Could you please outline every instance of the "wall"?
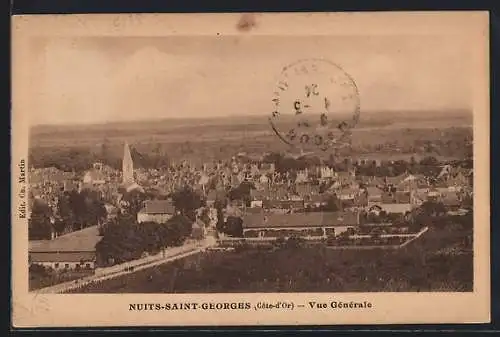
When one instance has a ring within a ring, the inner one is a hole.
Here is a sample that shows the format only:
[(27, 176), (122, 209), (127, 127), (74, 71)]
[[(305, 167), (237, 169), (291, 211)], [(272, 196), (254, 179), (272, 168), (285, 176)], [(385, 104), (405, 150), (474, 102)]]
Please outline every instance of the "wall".
[[(79, 262), (66, 262), (62, 261), (64, 262), (36, 262), (36, 264), (42, 265), (46, 267), (49, 267), (55, 270), (62, 271), (66, 269), (69, 270), (76, 270), (80, 265), (80, 269), (84, 269), (86, 268), (91, 269), (95, 269), (95, 262), (93, 261), (87, 261), (82, 264)], [(66, 265), (68, 265), (67, 269)]]
[(171, 214), (156, 214), (138, 213), (137, 216), (137, 220), (139, 223), (148, 222), (164, 223), (168, 221), (172, 216)]

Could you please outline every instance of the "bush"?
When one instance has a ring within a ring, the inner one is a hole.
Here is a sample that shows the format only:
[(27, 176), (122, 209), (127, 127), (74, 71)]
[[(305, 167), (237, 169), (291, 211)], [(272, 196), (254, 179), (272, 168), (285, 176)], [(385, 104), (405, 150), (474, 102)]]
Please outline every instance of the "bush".
[(34, 263), (29, 266), (29, 273), (31, 274), (35, 274), (41, 276), (46, 276), (50, 275), (52, 270), (50, 267), (46, 267), (42, 265)]
[(286, 240), (286, 248), (299, 248), (304, 246), (305, 240), (304, 238), (292, 236)]

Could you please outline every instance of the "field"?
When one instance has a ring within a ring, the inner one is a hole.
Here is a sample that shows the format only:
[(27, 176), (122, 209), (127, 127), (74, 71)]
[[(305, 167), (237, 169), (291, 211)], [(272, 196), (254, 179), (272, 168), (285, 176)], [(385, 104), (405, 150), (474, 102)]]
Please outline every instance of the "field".
[(470, 233), (454, 228), (432, 228), (422, 238), (399, 250), (330, 250), (326, 248), (285, 248), (272, 251), (264, 249), (248, 249), (232, 252), (220, 251), (204, 253), (187, 259), (141, 271), (78, 290), (84, 293), (206, 293), (271, 292), (416, 292), (445, 291), (464, 292), (473, 290), (473, 252), (462, 245), (463, 241)]
[[(185, 159), (200, 160), (225, 159), (239, 152), (259, 155), (268, 151), (286, 151), (290, 149), (276, 137), (268, 124), (267, 115), (257, 116), (226, 117), (207, 119), (176, 119), (134, 122), (113, 123), (98, 125), (66, 125), (36, 126), (31, 130), (30, 145), (32, 153), (47, 151), (52, 148), (77, 147), (90, 149), (94, 152), (99, 152), (103, 143), (118, 156), (122, 155), (124, 141), (134, 146), (140, 152), (148, 152), (156, 148), (167, 154), (169, 158), (176, 160)], [(352, 152), (369, 156), (376, 155), (378, 159), (407, 159), (415, 154), (420, 156), (433, 155), (446, 160), (463, 156), (463, 139), (472, 136), (472, 115), (469, 111), (427, 112), (392, 112), (364, 113), (359, 124), (353, 132)], [(423, 148), (427, 143), (437, 143), (434, 148)], [(323, 157), (329, 154), (319, 152)]]

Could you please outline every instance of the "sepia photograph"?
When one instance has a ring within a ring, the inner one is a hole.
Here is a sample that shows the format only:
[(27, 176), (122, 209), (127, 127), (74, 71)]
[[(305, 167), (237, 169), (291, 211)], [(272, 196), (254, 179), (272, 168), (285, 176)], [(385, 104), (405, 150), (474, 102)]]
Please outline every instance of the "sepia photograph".
[[(297, 15), (296, 31), (318, 20), (318, 26), (297, 34), (278, 27), (281, 14), (203, 15), (196, 28), (182, 22), (183, 15), (130, 17), (82, 16), (77, 19), (17, 17), (13, 24), (26, 27), (13, 60), (14, 74), (13, 137), (18, 140), (14, 158), (13, 227), (14, 257), (13, 290), (36, 299), (20, 306), (23, 318), (63, 311), (69, 325), (82, 313), (68, 303), (99, 303), (99, 308), (84, 309), (92, 315), (121, 297), (120, 309), (108, 308), (109, 321), (102, 315), (95, 324), (112, 325), (122, 313), (144, 324), (150, 324), (144, 311), (151, 311), (154, 323), (172, 324), (173, 314), (184, 315), (185, 325), (223, 324), (231, 311), (236, 317), (226, 324), (246, 324), (245, 311), (271, 317), (266, 323), (297, 324), (301, 315), (318, 316), (324, 325), (353, 322), (337, 317), (339, 310), (352, 317), (375, 311), (383, 318), (382, 296), (447, 296), (439, 310), (458, 310), (446, 320), (464, 322), (489, 319), (489, 215), (487, 39), (487, 15), (467, 12), (455, 15), (353, 15), (354, 21), (367, 23), (363, 30), (346, 23), (347, 17), (322, 14)], [(411, 319), (411, 300), (394, 301), (392, 311), (403, 305), (408, 316), (395, 318), (393, 323), (419, 321), (418, 315)], [(393, 32), (392, 28), (408, 19), (428, 28), (418, 34), (416, 28)], [(454, 296), (469, 296), (460, 303), (476, 303), (478, 309), (450, 305)], [(36, 324), (63, 324), (64, 317)], [(193, 318), (197, 311), (205, 312), (207, 319)], [(328, 25), (347, 29), (328, 33)], [(146, 34), (163, 24), (165, 31)], [(64, 33), (55, 27), (78, 27)], [(284, 318), (273, 318), (271, 311), (279, 311)], [(462, 21), (472, 22), (467, 34)]]

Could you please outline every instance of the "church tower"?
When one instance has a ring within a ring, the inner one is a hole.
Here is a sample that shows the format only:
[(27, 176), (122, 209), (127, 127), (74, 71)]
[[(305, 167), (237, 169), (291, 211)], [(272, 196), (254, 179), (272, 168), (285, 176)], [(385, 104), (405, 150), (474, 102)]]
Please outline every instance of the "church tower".
[(122, 165), (122, 169), (123, 183), (126, 184), (130, 184), (134, 183), (134, 176), (133, 163), (130, 150), (128, 143), (125, 143), (124, 148), (124, 153)]

